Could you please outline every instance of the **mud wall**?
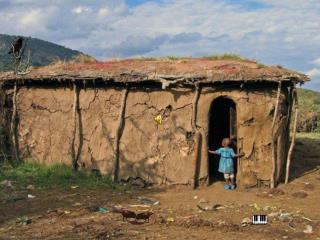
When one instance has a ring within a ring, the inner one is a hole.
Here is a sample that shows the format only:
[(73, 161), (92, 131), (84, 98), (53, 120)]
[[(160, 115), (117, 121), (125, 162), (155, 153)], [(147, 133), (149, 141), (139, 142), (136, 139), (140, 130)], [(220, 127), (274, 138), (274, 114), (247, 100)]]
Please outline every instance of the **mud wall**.
[[(18, 130), (21, 157), (29, 161), (37, 161), (48, 164), (56, 162), (72, 165), (72, 139), (75, 135), (75, 146), (79, 153), (78, 163), (80, 168), (91, 169), (98, 169), (105, 174), (111, 174), (113, 165), (115, 137), (120, 110), (122, 89), (81, 89), (79, 95), (79, 121), (75, 122), (73, 116), (74, 93), (72, 89), (30, 88), (20, 88), (17, 97), (19, 121)], [(130, 176), (139, 176), (150, 182), (165, 184), (185, 184), (193, 182), (196, 150), (191, 124), (194, 90), (181, 88), (162, 91), (158, 90), (130, 90), (127, 98), (123, 133), (120, 142), (120, 178), (126, 178)], [(271, 127), (275, 103), (276, 90), (267, 89), (261, 90), (226, 90), (207, 88), (203, 88), (198, 103), (197, 124), (205, 133), (208, 139), (208, 116), (211, 103), (216, 97), (227, 96), (237, 104), (238, 145), (246, 155), (239, 162), (238, 180), (241, 185), (255, 185), (259, 179), (269, 180), (271, 172)], [(199, 177), (204, 180), (207, 176), (207, 147), (203, 142), (201, 146), (201, 163)], [(280, 103), (280, 115), (286, 115), (286, 96), (283, 92)], [(280, 169), (283, 163), (285, 151), (279, 150), (280, 164)], [(279, 143), (284, 144), (287, 140), (285, 134), (281, 133)], [(161, 125), (155, 121), (155, 116), (162, 116)]]

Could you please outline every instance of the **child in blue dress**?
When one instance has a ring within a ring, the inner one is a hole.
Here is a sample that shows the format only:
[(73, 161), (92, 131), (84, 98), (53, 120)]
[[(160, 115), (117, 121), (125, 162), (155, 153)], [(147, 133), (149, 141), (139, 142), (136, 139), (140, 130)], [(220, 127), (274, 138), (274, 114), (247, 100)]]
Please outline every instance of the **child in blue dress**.
[(234, 169), (233, 158), (240, 157), (244, 155), (243, 153), (239, 154), (235, 154), (232, 148), (229, 147), (231, 142), (229, 138), (224, 138), (222, 141), (222, 147), (215, 151), (213, 151), (209, 150), (209, 153), (220, 155), (219, 167), (218, 171), (224, 174), (224, 176), (226, 183), (224, 186), (224, 189), (229, 189), (234, 190), (235, 188), (235, 182)]

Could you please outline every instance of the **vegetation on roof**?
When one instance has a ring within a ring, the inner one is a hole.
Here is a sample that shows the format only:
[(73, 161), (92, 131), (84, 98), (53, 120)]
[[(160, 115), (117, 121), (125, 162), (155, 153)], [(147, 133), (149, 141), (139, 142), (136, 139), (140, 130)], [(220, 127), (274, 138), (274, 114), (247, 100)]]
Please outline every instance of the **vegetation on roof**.
[[(254, 61), (247, 58), (237, 54), (230, 53), (226, 53), (224, 54), (217, 54), (199, 57), (195, 58), (190, 56), (176, 56), (172, 55), (159, 57), (145, 57), (143, 56), (139, 57), (129, 58), (130, 60), (153, 61), (161, 61), (161, 60), (165, 61), (172, 60), (170, 61), (188, 60), (200, 58), (200, 59), (215, 60), (226, 60), (245, 61)], [(116, 59), (112, 59), (112, 61), (121, 61), (122, 59)], [(127, 59), (123, 59), (124, 60), (126, 60)]]
[(225, 54), (218, 54), (206, 56), (204, 58), (208, 59), (209, 60), (228, 60), (245, 61), (249, 61), (247, 60), (251, 61), (251, 60), (247, 58), (237, 54), (227, 53)]

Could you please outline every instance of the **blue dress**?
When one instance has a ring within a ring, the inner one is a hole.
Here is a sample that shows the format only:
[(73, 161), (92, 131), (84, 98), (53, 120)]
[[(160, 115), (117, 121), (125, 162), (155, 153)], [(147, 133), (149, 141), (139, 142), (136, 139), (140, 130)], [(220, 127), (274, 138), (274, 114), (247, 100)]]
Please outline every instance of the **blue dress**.
[(235, 154), (232, 148), (227, 147), (227, 148), (222, 147), (215, 151), (216, 153), (220, 155), (219, 167), (218, 171), (222, 173), (226, 173), (231, 174), (229, 173), (234, 173), (234, 169), (233, 158), (235, 155)]

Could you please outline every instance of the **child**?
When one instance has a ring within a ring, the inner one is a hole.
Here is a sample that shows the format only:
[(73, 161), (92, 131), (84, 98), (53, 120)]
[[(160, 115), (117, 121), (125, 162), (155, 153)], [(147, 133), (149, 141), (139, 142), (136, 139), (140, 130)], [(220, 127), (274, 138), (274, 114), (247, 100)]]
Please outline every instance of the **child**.
[(234, 173), (233, 158), (238, 157), (240, 157), (244, 155), (243, 153), (239, 154), (236, 155), (233, 150), (233, 149), (229, 147), (229, 146), (231, 142), (229, 138), (224, 138), (222, 141), (222, 147), (215, 151), (208, 150), (209, 152), (210, 153), (220, 155), (220, 158), (219, 167), (218, 171), (224, 174), (224, 177), (226, 181), (226, 184), (224, 185), (224, 189), (229, 189), (234, 190), (235, 188), (235, 179)]

